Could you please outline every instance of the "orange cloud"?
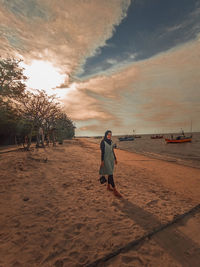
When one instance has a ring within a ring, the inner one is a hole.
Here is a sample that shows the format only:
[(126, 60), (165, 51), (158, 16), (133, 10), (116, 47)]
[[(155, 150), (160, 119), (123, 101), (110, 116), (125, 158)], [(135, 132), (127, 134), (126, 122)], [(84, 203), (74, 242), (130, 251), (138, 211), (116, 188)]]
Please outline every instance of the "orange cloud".
[(87, 57), (94, 55), (101, 46), (105, 45), (106, 40), (112, 36), (115, 26), (119, 24), (126, 14), (130, 0), (93, 0), (81, 1), (67, 0), (69, 1), (60, 0), (58, 5), (58, 0), (45, 0), (34, 2), (34, 9), (28, 1), (22, 0), (19, 5), (17, 1), (8, 4), (4, 3), (0, 4), (0, 14), (3, 24), (0, 28), (3, 37), (0, 41), (2, 55), (20, 54), (26, 61), (27, 64), (29, 60), (35, 59), (48, 61), (52, 62), (62, 68), (65, 73), (72, 74), (79, 69)]
[(83, 122), (93, 118), (97, 120), (96, 126), (87, 126), (83, 132), (85, 132), (93, 130), (95, 134), (100, 134), (98, 124), (101, 119), (101, 125), (111, 125), (113, 130), (117, 132), (127, 131), (132, 132), (132, 129), (139, 127), (142, 132), (149, 131), (159, 127), (167, 131), (173, 127), (177, 130), (177, 127), (185, 127), (186, 124), (190, 125), (190, 120), (193, 119), (194, 129), (199, 130), (198, 119), (200, 115), (200, 93), (199, 88), (200, 84), (199, 67), (199, 55), (200, 57), (199, 41), (197, 40), (184, 45), (146, 60), (129, 65), (122, 69), (113, 73), (97, 76), (76, 84), (76, 91), (72, 94), (68, 94), (64, 102), (68, 106), (68, 110), (74, 119), (81, 119), (83, 124)]

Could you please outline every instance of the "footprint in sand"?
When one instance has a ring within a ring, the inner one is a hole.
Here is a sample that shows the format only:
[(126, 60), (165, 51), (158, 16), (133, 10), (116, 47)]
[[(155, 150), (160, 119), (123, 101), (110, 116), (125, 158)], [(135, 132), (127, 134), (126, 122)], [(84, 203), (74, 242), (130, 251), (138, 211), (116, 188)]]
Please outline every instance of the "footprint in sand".
[(64, 266), (64, 262), (61, 260), (57, 260), (54, 264), (55, 267), (63, 267)]
[(133, 266), (137, 266), (135, 265), (136, 263), (141, 264), (142, 267), (143, 265), (143, 261), (138, 257), (132, 257), (126, 256), (122, 256), (122, 262), (126, 264), (128, 264), (132, 262), (133, 263), (134, 262)]
[(157, 204), (158, 200), (156, 199), (157, 200), (153, 200), (147, 203), (146, 205), (149, 206), (156, 204)]
[[(12, 266), (15, 267), (21, 267), (22, 265), (17, 261), (15, 262), (14, 262)], [(2, 265), (1, 267), (3, 267)]]
[(85, 189), (87, 190), (89, 190), (93, 187), (89, 186), (86, 186)]
[(76, 231), (72, 234), (77, 235), (81, 234), (80, 233), (79, 231)]
[[(70, 266), (74, 266), (71, 264), (73, 264), (71, 260), (69, 259), (71, 258), (66, 258), (68, 257), (56, 260), (53, 266), (57, 267)], [(66, 264), (67, 262), (67, 266)]]
[(47, 227), (47, 232), (52, 232), (54, 228), (53, 227), (49, 227), (48, 229)]
[(72, 251), (69, 255), (71, 257), (75, 257), (76, 259), (79, 255), (80, 254), (76, 251)]
[(169, 197), (165, 195), (162, 195), (161, 194), (160, 199), (165, 200), (169, 200)]
[(83, 256), (79, 259), (79, 263), (82, 264), (87, 263), (85, 262), (89, 259), (88, 258), (87, 256)]
[(63, 183), (62, 186), (64, 189), (68, 188), (70, 185), (70, 183)]
[(81, 223), (77, 223), (76, 225), (75, 223), (75, 227), (79, 230), (85, 225)]

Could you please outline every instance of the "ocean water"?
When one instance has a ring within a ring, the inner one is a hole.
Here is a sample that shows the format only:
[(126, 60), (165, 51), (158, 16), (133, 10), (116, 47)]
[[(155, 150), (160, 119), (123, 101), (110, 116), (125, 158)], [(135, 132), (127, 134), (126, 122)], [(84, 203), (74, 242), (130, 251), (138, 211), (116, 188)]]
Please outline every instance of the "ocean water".
[[(165, 134), (163, 139), (151, 139), (151, 135), (141, 135), (141, 138), (137, 138), (133, 141), (118, 141), (118, 137), (114, 136), (112, 138), (113, 142), (117, 144), (117, 149), (121, 149), (137, 153), (142, 154), (149, 157), (163, 160), (197, 168), (200, 168), (200, 133), (193, 133), (192, 142), (184, 143), (173, 144), (165, 142), (165, 138), (170, 138), (170, 134)], [(101, 139), (94, 139), (92, 138), (95, 143), (100, 143)]]

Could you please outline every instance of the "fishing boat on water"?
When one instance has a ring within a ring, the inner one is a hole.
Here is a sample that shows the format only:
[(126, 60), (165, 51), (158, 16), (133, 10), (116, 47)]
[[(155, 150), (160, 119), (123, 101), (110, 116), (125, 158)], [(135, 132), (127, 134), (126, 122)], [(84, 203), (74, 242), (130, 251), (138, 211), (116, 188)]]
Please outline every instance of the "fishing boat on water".
[(141, 138), (141, 135), (134, 135), (134, 138)]
[(188, 137), (185, 137), (179, 136), (175, 139), (166, 139), (168, 138), (165, 139), (166, 143), (179, 143), (192, 142), (192, 136)]
[(159, 139), (163, 138), (163, 135), (155, 135), (151, 136), (151, 139)]
[(132, 136), (123, 136), (125, 137), (120, 137), (118, 138), (120, 142), (121, 141), (133, 141), (134, 139), (134, 137)]
[(141, 138), (141, 135), (134, 134), (136, 131), (137, 130), (133, 130), (133, 137), (136, 138)]
[(179, 143), (192, 142), (192, 134), (189, 136), (185, 136), (185, 134), (183, 130), (181, 128), (182, 134), (183, 135), (180, 135), (175, 138), (174, 138), (172, 134), (171, 137), (172, 138), (167, 138), (165, 139), (166, 143)]

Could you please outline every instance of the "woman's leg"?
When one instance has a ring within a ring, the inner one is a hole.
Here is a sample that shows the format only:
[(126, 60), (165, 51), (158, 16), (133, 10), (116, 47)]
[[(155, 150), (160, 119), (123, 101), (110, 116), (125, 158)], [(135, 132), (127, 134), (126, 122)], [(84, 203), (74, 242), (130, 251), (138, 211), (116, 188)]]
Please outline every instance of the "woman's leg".
[(108, 178), (108, 185), (111, 185), (114, 189), (115, 185), (114, 182), (113, 175), (109, 175)]
[[(113, 190), (114, 195), (118, 197), (122, 197), (120, 193), (116, 190), (114, 180), (113, 175), (109, 175), (108, 178), (108, 185), (107, 189), (112, 191)], [(113, 189), (111, 189), (110, 185), (111, 185)]]
[(111, 188), (111, 179), (110, 179), (108, 174), (108, 179), (107, 190), (112, 191), (114, 190)]

